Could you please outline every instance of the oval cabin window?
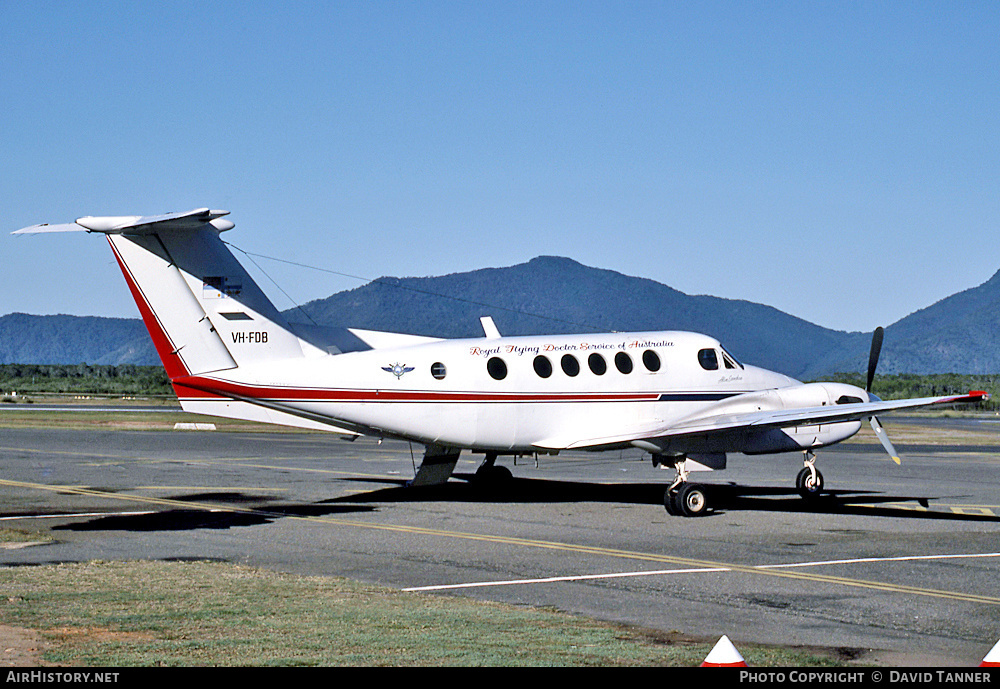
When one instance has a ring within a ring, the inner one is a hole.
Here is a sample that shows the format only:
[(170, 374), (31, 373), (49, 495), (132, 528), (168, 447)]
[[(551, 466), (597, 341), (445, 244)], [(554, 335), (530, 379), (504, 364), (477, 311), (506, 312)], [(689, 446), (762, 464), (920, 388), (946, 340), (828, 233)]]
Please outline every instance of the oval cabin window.
[(573, 355), (567, 354), (561, 358), (561, 365), (562, 369), (567, 376), (573, 377), (578, 375), (580, 371), (580, 365), (577, 359)]
[(505, 378), (507, 374), (507, 367), (504, 361), (498, 357), (491, 357), (487, 363), (487, 369), (490, 376), (496, 380), (501, 380)]
[(603, 375), (607, 369), (607, 365), (603, 357), (598, 353), (591, 353), (588, 358), (588, 364), (591, 371), (596, 375)]
[(618, 352), (614, 359), (616, 367), (622, 374), (628, 374), (632, 372), (633, 368), (633, 364), (631, 359), (627, 353), (623, 352)]
[(553, 371), (552, 365), (548, 358), (543, 355), (537, 355), (533, 361), (533, 368), (537, 375), (542, 378), (547, 378), (551, 376)]

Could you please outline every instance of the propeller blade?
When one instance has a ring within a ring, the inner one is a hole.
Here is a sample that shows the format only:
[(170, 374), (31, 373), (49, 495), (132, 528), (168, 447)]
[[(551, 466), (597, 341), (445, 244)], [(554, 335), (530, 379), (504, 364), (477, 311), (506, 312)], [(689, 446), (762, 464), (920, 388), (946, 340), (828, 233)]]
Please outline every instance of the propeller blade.
[(901, 464), (901, 460), (884, 429), (876, 417), (872, 415), (870, 422), (872, 428), (880, 442), (891, 458), (897, 465)]
[(873, 334), (868, 367), (866, 391), (871, 392), (873, 380), (880, 355), (884, 334), (884, 329), (880, 326), (876, 328)]

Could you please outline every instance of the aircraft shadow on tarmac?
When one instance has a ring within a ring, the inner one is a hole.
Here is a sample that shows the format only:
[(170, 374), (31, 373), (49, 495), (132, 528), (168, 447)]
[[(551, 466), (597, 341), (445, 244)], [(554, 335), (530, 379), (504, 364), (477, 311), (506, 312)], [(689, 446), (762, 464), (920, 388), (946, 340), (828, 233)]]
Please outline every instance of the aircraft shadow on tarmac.
[[(460, 480), (437, 486), (410, 487), (405, 480), (378, 480), (379, 484), (389, 482), (396, 485), (327, 501), (333, 503), (355, 503), (448, 502), (546, 503), (597, 502), (662, 506), (666, 483), (633, 483), (607, 484), (519, 478), (514, 478), (502, 486), (480, 486), (475, 483), (473, 474), (456, 473), (452, 476)], [(822, 496), (808, 501), (802, 499), (794, 488), (752, 486), (703, 483), (711, 507), (704, 517), (739, 511), (762, 511), (779, 513), (846, 514), (917, 519), (951, 520), (970, 522), (1000, 522), (1000, 516), (984, 513), (962, 513), (934, 507), (936, 501), (956, 498), (961, 496), (908, 496), (861, 490), (830, 490)], [(371, 483), (372, 479), (348, 479), (348, 481)]]
[[(516, 478), (501, 486), (485, 486), (475, 483), (473, 474), (453, 474), (459, 480), (438, 486), (410, 487), (405, 480), (379, 479), (383, 487), (311, 504), (273, 503), (266, 497), (230, 492), (177, 496), (171, 499), (179, 502), (199, 503), (197, 507), (183, 507), (138, 514), (112, 514), (52, 527), (52, 531), (122, 531), (141, 532), (225, 529), (270, 523), (285, 517), (312, 517), (377, 511), (379, 503), (433, 502), (526, 503), (540, 504), (590, 502), (657, 506), (661, 511), (665, 483), (595, 483)], [(873, 491), (835, 490), (809, 502), (800, 498), (794, 488), (742, 486), (729, 484), (704, 484), (712, 508), (703, 518), (739, 511), (760, 511), (777, 513), (850, 514), (869, 516), (978, 522), (1000, 522), (1000, 517), (989, 514), (961, 513), (933, 508), (934, 502), (944, 497), (889, 495)], [(357, 483), (372, 483), (373, 479), (345, 479)]]
[[(224, 529), (270, 523), (285, 517), (311, 517), (375, 511), (376, 507), (369, 505), (343, 505), (285, 504), (271, 503), (267, 498), (234, 492), (219, 492), (206, 494), (177, 496), (169, 499), (181, 502), (196, 502), (206, 506), (194, 508), (179, 508), (140, 514), (109, 515), (93, 518), (83, 522), (54, 526), (51, 530), (84, 531), (131, 531), (135, 532), (180, 531), (199, 529)], [(206, 508), (209, 503), (214, 509)]]

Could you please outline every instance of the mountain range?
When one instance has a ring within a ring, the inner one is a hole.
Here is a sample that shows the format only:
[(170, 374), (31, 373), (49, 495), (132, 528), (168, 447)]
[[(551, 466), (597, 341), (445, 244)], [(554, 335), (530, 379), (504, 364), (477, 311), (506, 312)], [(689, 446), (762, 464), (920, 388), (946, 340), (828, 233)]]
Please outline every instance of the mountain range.
[[(708, 296), (691, 296), (654, 281), (583, 265), (568, 258), (541, 256), (519, 265), (423, 278), (382, 277), (358, 288), (310, 302), (285, 313), (290, 320), (336, 327), (356, 327), (450, 338), (483, 336), (478, 318), (489, 314), (504, 335), (582, 332), (665, 330), (690, 330), (715, 336), (740, 360), (806, 380), (838, 372), (860, 372), (866, 368), (871, 334), (830, 330), (759, 303)], [(879, 373), (1000, 373), (1000, 271), (982, 285), (948, 297), (887, 327)], [(155, 364), (159, 362), (140, 320), (69, 316), (38, 316), (16, 313), (0, 317), (0, 363), (28, 363)]]

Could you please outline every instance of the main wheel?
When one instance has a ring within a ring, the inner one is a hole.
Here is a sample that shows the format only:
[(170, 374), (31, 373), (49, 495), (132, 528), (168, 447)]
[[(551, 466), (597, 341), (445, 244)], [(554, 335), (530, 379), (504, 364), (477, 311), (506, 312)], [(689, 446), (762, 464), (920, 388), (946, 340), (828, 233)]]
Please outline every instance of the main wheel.
[(664, 505), (668, 513), (674, 516), (694, 517), (704, 515), (708, 510), (708, 502), (704, 488), (697, 484), (684, 483), (675, 490), (668, 489), (664, 496)]
[(513, 480), (512, 472), (507, 468), (503, 466), (492, 465), (480, 467), (475, 474), (474, 483), (475, 487), (480, 491), (488, 494), (497, 495), (510, 490)]
[(706, 513), (708, 509), (708, 503), (705, 491), (703, 487), (697, 484), (690, 484), (686, 483), (677, 491), (675, 499), (678, 512), (683, 516), (689, 517), (700, 516)]
[(803, 468), (796, 477), (796, 488), (801, 497), (806, 500), (813, 500), (821, 495), (824, 487), (824, 482), (822, 474), (816, 469), (815, 480), (809, 468)]
[(663, 500), (666, 511), (672, 516), (680, 516), (679, 508), (677, 504), (677, 492), (668, 488), (665, 492)]

